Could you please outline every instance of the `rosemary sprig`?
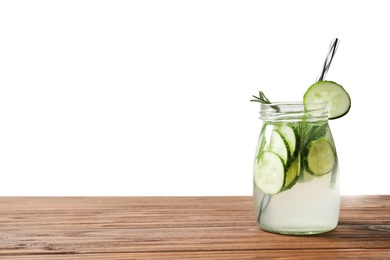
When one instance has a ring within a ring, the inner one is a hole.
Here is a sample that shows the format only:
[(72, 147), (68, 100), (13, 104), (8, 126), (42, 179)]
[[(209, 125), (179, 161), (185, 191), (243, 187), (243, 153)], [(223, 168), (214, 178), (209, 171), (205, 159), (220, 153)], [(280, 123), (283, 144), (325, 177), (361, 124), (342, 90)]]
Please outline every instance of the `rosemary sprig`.
[[(258, 102), (264, 104), (272, 104), (272, 103), (265, 95), (262, 91), (259, 91), (259, 95), (258, 97), (254, 95), (251, 97), (255, 98), (249, 101), (253, 102)], [(270, 107), (274, 108), (277, 112), (280, 112), (280, 108), (278, 106), (274, 105)]]
[(271, 103), (267, 97), (266, 97), (262, 91), (259, 91), (259, 97), (258, 97), (254, 95), (252, 97), (256, 98), (249, 101), (255, 102), (258, 102), (264, 104), (271, 104)]

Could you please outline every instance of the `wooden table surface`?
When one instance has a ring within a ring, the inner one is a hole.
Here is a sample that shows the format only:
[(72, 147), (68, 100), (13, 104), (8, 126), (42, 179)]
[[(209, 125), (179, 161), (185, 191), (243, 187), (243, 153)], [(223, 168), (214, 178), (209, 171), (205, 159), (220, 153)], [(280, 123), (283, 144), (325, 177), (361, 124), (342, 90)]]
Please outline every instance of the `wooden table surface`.
[(380, 259), (390, 259), (390, 195), (384, 196), (343, 196), (342, 200), (339, 225), (335, 230), (324, 234), (312, 236), (289, 236), (267, 233), (259, 229), (255, 221), (253, 206), (251, 197), (28, 197), (0, 197), (0, 259), (7, 259), (134, 259), (273, 259), (277, 258), (290, 259), (357, 259), (365, 258)]

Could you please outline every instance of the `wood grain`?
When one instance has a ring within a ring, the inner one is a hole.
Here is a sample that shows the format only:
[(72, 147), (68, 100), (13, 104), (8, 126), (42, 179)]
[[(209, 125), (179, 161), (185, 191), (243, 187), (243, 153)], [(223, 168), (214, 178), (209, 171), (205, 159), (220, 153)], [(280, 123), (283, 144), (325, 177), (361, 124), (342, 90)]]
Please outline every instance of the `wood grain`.
[(76, 259), (80, 258), (101, 259), (252, 259), (260, 258), (310, 259), (314, 256), (318, 259), (324, 258), (341, 259), (371, 258), (376, 259), (390, 259), (390, 195), (384, 196), (343, 196), (342, 200), (339, 225), (335, 230), (324, 234), (312, 236), (287, 236), (268, 233), (260, 230), (256, 225), (252, 197), (0, 197), (0, 257), (12, 258), (47, 259)]

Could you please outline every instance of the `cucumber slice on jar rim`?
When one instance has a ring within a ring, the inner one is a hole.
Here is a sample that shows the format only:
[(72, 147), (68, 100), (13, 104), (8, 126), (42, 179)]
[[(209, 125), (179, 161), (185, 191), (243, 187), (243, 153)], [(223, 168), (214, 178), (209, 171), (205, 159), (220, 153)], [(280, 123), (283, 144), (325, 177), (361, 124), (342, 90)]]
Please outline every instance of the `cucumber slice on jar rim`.
[(349, 95), (342, 86), (332, 81), (320, 81), (315, 83), (309, 87), (304, 95), (303, 99), (305, 106), (305, 108), (310, 109), (312, 104), (319, 103), (327, 103), (329, 106), (328, 119), (336, 119), (341, 117), (345, 115), (349, 112), (351, 105), (351, 100)]

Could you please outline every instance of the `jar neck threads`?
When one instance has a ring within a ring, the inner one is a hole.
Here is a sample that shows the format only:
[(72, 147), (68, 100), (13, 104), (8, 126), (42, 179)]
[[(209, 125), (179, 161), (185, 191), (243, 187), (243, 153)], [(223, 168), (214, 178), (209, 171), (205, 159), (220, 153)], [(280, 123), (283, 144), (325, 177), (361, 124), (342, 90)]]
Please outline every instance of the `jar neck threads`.
[(260, 119), (266, 121), (288, 122), (307, 121), (312, 122), (328, 120), (328, 107), (326, 103), (306, 104), (305, 105), (301, 102), (276, 102), (278, 103), (262, 104), (260, 106)]

